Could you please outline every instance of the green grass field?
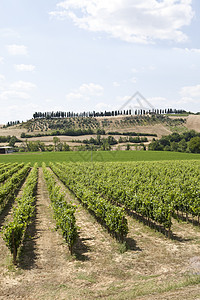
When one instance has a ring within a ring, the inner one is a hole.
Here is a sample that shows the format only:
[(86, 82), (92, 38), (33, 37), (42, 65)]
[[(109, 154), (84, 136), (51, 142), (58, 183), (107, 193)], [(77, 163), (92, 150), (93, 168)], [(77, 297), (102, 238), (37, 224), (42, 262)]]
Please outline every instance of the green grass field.
[(99, 151), (91, 153), (90, 151), (78, 151), (76, 152), (46, 152), (26, 153), (0, 154), (0, 162), (26, 162), (24, 163), (31, 162), (33, 165), (36, 161), (41, 167), (41, 163), (44, 162), (48, 165), (49, 162), (63, 162), (61, 161), (70, 162), (75, 162), (104, 161), (108, 161), (112, 162), (117, 161), (150, 161), (173, 160), (200, 160), (200, 154), (194, 154), (173, 152), (151, 151)]

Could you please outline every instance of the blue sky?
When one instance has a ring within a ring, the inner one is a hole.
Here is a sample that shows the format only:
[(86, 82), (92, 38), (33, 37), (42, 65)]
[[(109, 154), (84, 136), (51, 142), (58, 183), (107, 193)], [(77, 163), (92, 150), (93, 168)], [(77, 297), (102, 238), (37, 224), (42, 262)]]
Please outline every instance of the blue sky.
[(195, 112), (200, 111), (200, 2), (196, 0), (104, 0), (69, 0), (65, 1), (51, 0), (0, 0), (0, 124), (13, 120), (28, 120), (35, 111), (72, 111), (76, 112), (94, 110), (99, 111), (119, 109), (128, 98), (138, 91), (156, 108), (181, 108)]

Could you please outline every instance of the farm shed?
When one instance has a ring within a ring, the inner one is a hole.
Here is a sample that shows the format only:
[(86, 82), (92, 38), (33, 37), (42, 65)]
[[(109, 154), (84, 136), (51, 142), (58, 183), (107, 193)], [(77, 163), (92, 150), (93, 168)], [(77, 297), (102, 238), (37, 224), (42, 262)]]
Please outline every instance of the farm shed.
[(0, 147), (0, 154), (5, 154), (12, 153), (13, 152), (13, 148), (9, 146), (4, 146)]

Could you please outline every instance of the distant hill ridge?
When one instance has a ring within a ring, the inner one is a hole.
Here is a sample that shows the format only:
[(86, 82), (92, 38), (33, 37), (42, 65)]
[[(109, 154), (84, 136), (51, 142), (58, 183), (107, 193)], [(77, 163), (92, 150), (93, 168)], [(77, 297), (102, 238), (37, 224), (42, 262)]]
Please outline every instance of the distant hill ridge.
[(151, 134), (160, 137), (164, 135), (168, 135), (173, 132), (183, 132), (189, 130), (194, 130), (200, 133), (200, 115), (189, 115), (185, 114), (177, 115), (156, 115), (147, 115), (143, 116), (139, 115), (124, 116), (96, 117), (77, 117), (59, 118), (47, 119), (43, 118), (39, 119), (32, 119), (22, 123), (18, 123), (13, 126), (4, 126), (0, 128), (0, 136), (13, 135), (20, 138), (22, 133), (29, 134), (34, 136), (38, 134), (45, 135), (51, 134), (52, 131), (57, 131), (61, 133), (67, 130), (84, 130), (88, 131), (88, 134), (95, 134), (103, 132), (107, 133), (116, 132), (122, 133), (131, 132)]

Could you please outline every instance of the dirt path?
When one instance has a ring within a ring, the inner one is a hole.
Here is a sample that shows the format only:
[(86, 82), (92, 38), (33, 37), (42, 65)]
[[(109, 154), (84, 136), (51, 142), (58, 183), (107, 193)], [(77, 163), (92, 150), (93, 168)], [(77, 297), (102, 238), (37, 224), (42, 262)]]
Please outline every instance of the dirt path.
[[(79, 237), (77, 243), (75, 244), (74, 251), (77, 258), (81, 260), (90, 260), (92, 259), (98, 261), (99, 257), (95, 254), (98, 252), (101, 252), (101, 258), (108, 255), (108, 253), (112, 254), (113, 247), (118, 247), (118, 243), (110, 237), (110, 236), (106, 231), (87, 210), (87, 209), (83, 207), (80, 203), (68, 190), (60, 180), (59, 181), (52, 171), (52, 175), (56, 179), (57, 183), (61, 188), (61, 191), (65, 194), (65, 198), (67, 202), (71, 202), (77, 206), (76, 214), (75, 215), (76, 219), (76, 223), (79, 228)], [(86, 252), (84, 255), (84, 248)], [(102, 240), (104, 241), (102, 244)]]
[[(61, 237), (55, 230), (55, 224), (51, 214), (51, 210), (49, 207), (49, 199), (45, 183), (42, 177), (41, 169), (39, 169), (38, 192), (36, 210), (36, 218), (34, 223), (29, 228), (28, 234), (31, 234), (35, 237), (26, 239), (24, 246), (20, 255), (20, 266), (21, 270), (17, 270), (10, 274), (4, 273), (2, 280), (3, 289), (1, 290), (0, 299), (38, 299), (43, 294), (45, 282), (47, 281), (50, 287), (60, 276), (64, 267), (67, 268), (70, 263), (66, 258), (68, 254), (68, 250)], [(5, 248), (4, 246), (4, 252), (7, 252)]]
[[(98, 264), (98, 272), (103, 281), (100, 285), (104, 286), (106, 275), (103, 275), (104, 271), (104, 261), (107, 265), (111, 259), (114, 247), (116, 247), (116, 243), (102, 227), (80, 206), (77, 211), (78, 225), (80, 227), (79, 238), (75, 247), (75, 253), (76, 259), (72, 258), (69, 254), (68, 248), (59, 233), (55, 231), (55, 223), (52, 217), (52, 210), (49, 206), (50, 202), (45, 182), (40, 167), (39, 173), (35, 222), (29, 227), (28, 236), (24, 243), (20, 256), (20, 263), (18, 269), (11, 268), (11, 273), (6, 270), (5, 266), (10, 258), (10, 254), (2, 240), (3, 252), (7, 257), (2, 266), (1, 280), (0, 299), (62, 299), (66, 299), (66, 287), (68, 287), (67, 294), (71, 295), (72, 299), (83, 299), (80, 294), (84, 293), (84, 288), (88, 288), (88, 285), (96, 285), (96, 279), (99, 275), (95, 274), (97, 268), (93, 266)], [(78, 285), (83, 289), (76, 291)], [(88, 268), (83, 269), (86, 263)], [(71, 195), (67, 195), (69, 201)], [(3, 261), (3, 254), (0, 260)], [(28, 237), (33, 236), (33, 238)]]
[(52, 216), (52, 211), (45, 182), (40, 167), (39, 172), (38, 189), (35, 221), (30, 227), (20, 255), (20, 263), (17, 269), (11, 266), (9, 252), (0, 236), (0, 300), (37, 299), (46, 300), (61, 299), (117, 299), (164, 300), (168, 299), (179, 300), (200, 300), (200, 289), (198, 285), (192, 282), (187, 283), (185, 275), (200, 274), (200, 229), (189, 224), (175, 222), (173, 230), (178, 238), (174, 240), (169, 240), (160, 233), (155, 232), (132, 218), (128, 216), (129, 232), (127, 239), (128, 251), (124, 252), (123, 245), (119, 245), (107, 232), (78, 202), (59, 181), (66, 196), (67, 201), (71, 201), (77, 204), (76, 220), (79, 228), (79, 238), (74, 249), (75, 255), (71, 258), (67, 246), (64, 242), (61, 235), (55, 229), (55, 222)]

